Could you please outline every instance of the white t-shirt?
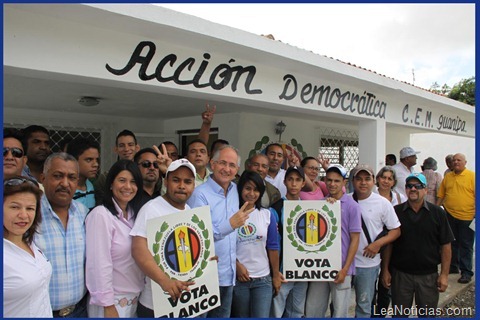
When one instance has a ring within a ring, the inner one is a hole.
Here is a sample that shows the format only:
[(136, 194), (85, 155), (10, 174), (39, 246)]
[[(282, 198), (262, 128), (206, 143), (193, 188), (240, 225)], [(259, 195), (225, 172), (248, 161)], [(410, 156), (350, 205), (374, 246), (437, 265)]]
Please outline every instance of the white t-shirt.
[[(378, 235), (382, 232), (384, 224), (389, 230), (400, 227), (400, 223), (391, 203), (388, 200), (376, 193), (372, 192), (368, 198), (363, 200), (358, 200), (361, 210), (362, 217), (364, 221), (372, 241), (373, 242)], [(378, 254), (373, 258), (363, 257), (364, 248), (369, 245), (367, 239), (362, 230), (360, 237), (359, 245), (355, 257), (355, 267), (368, 268), (377, 266), (381, 263), (380, 254)]]
[(405, 187), (406, 182), (406, 178), (413, 172), (413, 166), (412, 168), (408, 168), (401, 162), (400, 162), (391, 167), (395, 170), (397, 181), (397, 183), (395, 187), (394, 186), (394, 191), (398, 192), (406, 198), (407, 198)]
[(4, 238), (3, 245), (4, 256), (3, 301), (3, 314), (5, 318), (17, 317), (24, 318), (43, 318), (52, 317), (52, 310), (50, 302), (49, 289), (49, 285), (52, 272), (52, 267), (50, 263), (33, 242), (30, 247), (35, 256), (34, 257), (8, 240)]
[[(269, 210), (264, 208), (256, 209), (250, 213), (249, 217), (244, 225), (236, 229), (237, 236), (236, 251), (237, 260), (246, 267), (251, 278), (257, 278), (264, 277), (270, 274), (270, 268), (266, 245), (267, 245), (268, 229), (271, 222), (271, 214)], [(276, 233), (270, 236), (277, 237)]]
[(287, 192), (286, 186), (285, 186), (284, 182), (286, 170), (284, 169), (280, 169), (275, 177), (276, 178), (273, 178), (267, 174), (266, 178), (264, 179), (274, 185), (279, 190), (282, 197), (285, 197)]
[[(176, 212), (183, 211), (174, 207), (167, 202), (162, 196), (159, 196), (147, 202), (141, 209), (138, 214), (133, 227), (130, 233), (131, 236), (138, 236), (142, 237), (147, 238), (147, 221), (151, 219), (160, 217), (171, 214)], [(139, 302), (146, 307), (153, 310), (153, 301), (152, 294), (151, 279), (145, 276), (145, 286), (139, 298)], [(185, 210), (189, 210), (190, 208), (186, 203)]]

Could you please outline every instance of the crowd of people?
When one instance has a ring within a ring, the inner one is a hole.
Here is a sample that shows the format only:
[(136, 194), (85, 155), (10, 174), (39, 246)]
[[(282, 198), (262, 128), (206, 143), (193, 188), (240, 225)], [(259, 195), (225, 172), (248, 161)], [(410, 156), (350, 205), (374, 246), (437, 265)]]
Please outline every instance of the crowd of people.
[[(329, 310), (332, 317), (348, 317), (352, 291), (355, 295), (355, 317), (380, 317), (388, 314), (389, 305), (410, 309), (414, 300), (417, 308), (437, 308), (439, 292), (446, 291), (449, 274), (460, 274), (459, 283), (469, 283), (474, 275), (472, 265), (474, 232), (470, 226), (475, 217), (475, 173), (466, 168), (465, 156), (459, 153), (445, 157), (449, 172), (438, 173), (435, 158), (425, 158), (421, 173), (414, 170), (418, 152), (408, 146), (400, 150), (398, 164), (395, 155), (386, 155), (386, 165), (376, 173), (369, 164), (359, 164), (352, 171), (319, 155), (299, 159), (293, 154), (287, 154), (280, 143), (269, 144), (263, 153), (256, 154), (246, 160), (246, 170), (239, 174), (241, 158), (237, 149), (224, 140), (217, 140), (208, 151), (208, 133), (216, 109), (207, 106), (198, 138), (188, 144), (185, 156), (181, 157), (175, 144), (169, 142), (141, 149), (132, 131), (123, 130), (116, 137), (115, 149), (118, 159), (107, 172), (99, 173), (100, 151), (99, 144), (85, 138), (76, 138), (66, 142), (58, 152), (51, 152), (49, 132), (44, 127), (33, 125), (22, 130), (4, 129), (4, 160), (4, 317), (153, 317), (152, 280), (175, 300), (194, 283), (169, 278), (158, 266), (147, 245), (147, 220), (206, 205), (210, 208), (219, 282), (220, 305), (202, 316), (216, 318), (325, 317)], [(324, 200), (341, 203), (341, 267), (334, 281), (312, 282), (285, 280), (282, 271), (282, 246), (285, 200)]]

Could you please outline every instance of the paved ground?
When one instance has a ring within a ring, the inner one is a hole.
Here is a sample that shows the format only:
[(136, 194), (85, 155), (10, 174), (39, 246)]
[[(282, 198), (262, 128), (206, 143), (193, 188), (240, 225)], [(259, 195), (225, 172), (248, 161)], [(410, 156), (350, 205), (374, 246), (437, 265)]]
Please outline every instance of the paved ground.
[[(457, 282), (460, 275), (456, 274), (450, 274), (449, 277), (449, 283), (448, 287), (446, 291), (440, 294), (438, 307), (441, 308), (447, 307), (454, 308), (473, 308), (473, 314), (475, 314), (475, 276), (470, 284), (461, 284)], [(351, 305), (349, 311), (349, 316), (354, 318), (355, 300), (355, 293), (353, 289), (351, 297), (352, 298)], [(448, 316), (445, 314), (441, 317), (472, 317), (468, 315), (460, 316)], [(464, 300), (462, 302), (461, 298), (462, 294), (464, 296)], [(455, 300), (458, 295), (459, 299)], [(474, 268), (475, 271), (475, 265)]]

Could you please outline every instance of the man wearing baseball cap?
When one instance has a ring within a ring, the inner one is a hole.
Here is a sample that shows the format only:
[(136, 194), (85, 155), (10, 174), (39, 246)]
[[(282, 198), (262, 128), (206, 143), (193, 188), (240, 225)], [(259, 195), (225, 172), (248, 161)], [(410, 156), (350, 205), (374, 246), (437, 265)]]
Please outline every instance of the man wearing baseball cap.
[[(448, 285), (448, 278), (451, 255), (451, 243), (454, 239), (453, 233), (450, 228), (445, 212), (441, 207), (426, 201), (427, 189), (427, 179), (422, 173), (412, 173), (406, 179), (406, 187), (408, 198), (406, 202), (395, 206), (395, 211), (401, 224), (401, 235), (392, 243), (388, 245), (384, 253), (382, 263), (382, 275), (381, 280), (386, 288), (391, 287), (392, 303), (397, 317), (409, 316), (409, 314), (401, 314), (402, 310), (411, 310), (413, 298), (418, 309), (429, 308), (435, 309), (438, 304), (439, 292), (444, 292)], [(438, 264), (441, 264), (440, 275), (438, 271)]]
[(182, 281), (170, 279), (158, 266), (148, 248), (147, 239), (147, 220), (190, 209), (186, 203), (192, 194), (195, 186), (195, 179), (196, 171), (194, 166), (186, 159), (181, 159), (171, 162), (166, 171), (166, 182), (167, 192), (162, 196), (156, 197), (145, 204), (139, 212), (134, 225), (130, 233), (132, 237), (132, 255), (140, 269), (146, 274), (146, 282), (145, 287), (140, 296), (137, 311), (137, 316), (152, 318), (154, 317), (151, 281), (154, 281), (160, 285), (165, 292), (168, 292), (173, 299), (179, 298), (183, 290), (187, 290), (194, 282), (188, 281)]
[[(395, 240), (400, 234), (400, 223), (390, 202), (385, 198), (373, 192), (375, 181), (375, 175), (373, 170), (368, 164), (359, 164), (352, 171), (354, 191), (353, 197), (359, 204), (361, 209), (362, 227), (358, 249), (355, 256), (355, 274), (354, 283), (356, 299), (355, 317), (360, 318), (371, 317), (371, 306), (375, 292), (375, 282), (378, 277), (380, 266), (380, 256), (379, 252), (381, 247)], [(388, 232), (385, 236), (377, 238), (382, 232), (385, 226)]]
[(345, 168), (338, 164), (332, 164), (327, 168), (325, 181), (328, 191), (327, 197), (333, 198), (341, 203), (341, 251), (342, 267), (334, 281), (324, 282), (310, 282), (307, 295), (306, 307), (305, 314), (307, 318), (325, 318), (325, 314), (329, 303), (330, 295), (333, 305), (333, 318), (347, 318), (350, 303), (351, 287), (351, 279), (355, 272), (355, 254), (358, 248), (360, 233), (362, 231), (361, 222), (361, 210), (359, 204), (355, 202), (353, 198), (343, 192), (347, 172)]
[(405, 187), (405, 180), (414, 170), (413, 168), (416, 164), (417, 160), (417, 156), (415, 156), (421, 152), (416, 151), (410, 147), (405, 147), (400, 150), (400, 161), (392, 167), (393, 167), (396, 173), (397, 179), (397, 184), (393, 190), (403, 195), (407, 198)]

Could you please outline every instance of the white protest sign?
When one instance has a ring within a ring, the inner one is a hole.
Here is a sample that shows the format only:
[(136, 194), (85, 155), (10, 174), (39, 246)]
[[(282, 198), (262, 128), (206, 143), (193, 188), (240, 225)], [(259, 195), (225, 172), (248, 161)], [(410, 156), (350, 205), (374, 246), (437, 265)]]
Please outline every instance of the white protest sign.
[(284, 203), (283, 230), (283, 273), (287, 281), (333, 281), (341, 267), (341, 213), (339, 200), (332, 204), (324, 200), (318, 201), (286, 201)]
[(209, 259), (215, 255), (211, 219), (209, 205), (148, 220), (147, 231), (148, 246), (155, 260), (164, 273), (173, 279), (177, 279), (183, 281), (192, 280), (196, 283), (189, 287), (190, 291), (184, 291), (178, 300), (174, 301), (169, 294), (164, 292), (156, 282), (152, 281), (152, 289), (155, 317), (181, 318), (186, 317), (194, 317), (202, 314), (220, 305), (220, 299), (217, 266), (217, 262)]

